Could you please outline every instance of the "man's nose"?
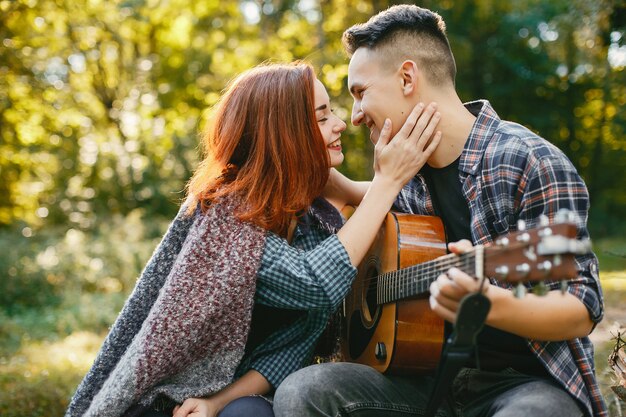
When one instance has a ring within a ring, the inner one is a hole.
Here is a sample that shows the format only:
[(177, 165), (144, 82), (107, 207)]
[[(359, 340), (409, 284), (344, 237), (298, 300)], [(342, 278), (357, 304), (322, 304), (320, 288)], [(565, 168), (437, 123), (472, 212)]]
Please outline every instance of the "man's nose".
[(358, 126), (362, 123), (364, 122), (364, 112), (363, 112), (359, 103), (355, 103), (352, 108), (351, 121), (354, 126)]

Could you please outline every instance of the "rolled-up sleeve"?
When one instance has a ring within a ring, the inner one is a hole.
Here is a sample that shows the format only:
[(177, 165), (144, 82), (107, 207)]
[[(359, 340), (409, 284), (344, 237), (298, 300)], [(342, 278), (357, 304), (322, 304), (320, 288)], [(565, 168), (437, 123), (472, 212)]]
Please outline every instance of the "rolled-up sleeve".
[[(577, 239), (587, 239), (589, 235), (586, 224), (589, 206), (589, 196), (584, 182), (575, 169), (567, 159), (552, 156), (541, 158), (531, 165), (533, 169), (528, 172), (526, 191), (522, 197), (520, 218), (525, 219), (531, 226), (542, 213), (552, 221), (555, 217), (559, 210), (566, 209), (574, 213), (577, 229)], [(603, 300), (598, 271), (598, 262), (596, 256), (592, 253), (581, 255), (575, 257), (578, 272), (578, 276), (568, 281), (568, 292), (580, 299), (589, 311), (590, 318), (595, 324), (603, 319)], [(558, 282), (549, 283), (551, 289), (558, 289)]]
[[(580, 274), (577, 279), (569, 284), (568, 288), (568, 292), (580, 299), (587, 308), (589, 312), (591, 320), (596, 324), (602, 320), (604, 313), (601, 288), (596, 282), (599, 283), (598, 270), (598, 262), (596, 256), (592, 254), (587, 256), (577, 256), (576, 261)], [(592, 286), (588, 283), (594, 283)]]
[(333, 309), (340, 303), (347, 293), (356, 274), (356, 269), (351, 263), (345, 248), (335, 235), (331, 235), (314, 248), (309, 250), (303, 250), (290, 246), (287, 241), (270, 232), (266, 240), (265, 249), (257, 275), (257, 284), (256, 301), (262, 304), (274, 307), (308, 310), (313, 309)]

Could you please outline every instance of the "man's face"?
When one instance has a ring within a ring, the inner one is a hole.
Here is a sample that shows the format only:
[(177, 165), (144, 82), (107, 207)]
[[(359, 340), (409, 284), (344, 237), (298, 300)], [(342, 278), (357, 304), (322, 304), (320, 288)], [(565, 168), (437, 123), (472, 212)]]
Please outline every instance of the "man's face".
[(350, 61), (348, 71), (348, 86), (354, 101), (351, 118), (352, 123), (356, 126), (364, 124), (370, 129), (370, 141), (376, 144), (379, 138), (382, 127), (386, 118), (390, 118), (392, 122), (392, 136), (400, 130), (412, 107), (403, 93), (403, 82), (400, 72), (382, 68), (376, 53), (364, 48), (360, 48), (355, 51)]

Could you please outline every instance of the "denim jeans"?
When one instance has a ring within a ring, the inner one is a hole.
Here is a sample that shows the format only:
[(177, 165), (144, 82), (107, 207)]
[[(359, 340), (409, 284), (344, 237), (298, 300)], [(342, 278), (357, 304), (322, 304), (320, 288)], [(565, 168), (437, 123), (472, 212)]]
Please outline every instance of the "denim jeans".
[(272, 405), (266, 398), (259, 396), (248, 396), (246, 397), (242, 397), (235, 400), (226, 405), (218, 415), (218, 417), (275, 417), (272, 409)]
[[(426, 376), (412, 377), (386, 376), (367, 366), (349, 363), (327, 363), (303, 368), (286, 378), (276, 391), (274, 398), (274, 412), (277, 417), (338, 416), (365, 417), (390, 417), (423, 416), (434, 381), (433, 377)], [(496, 372), (488, 372), (464, 367), (453, 381), (443, 404), (437, 413), (437, 417), (477, 417), (481, 416), (514, 417), (530, 416), (573, 417), (584, 415), (577, 401), (553, 381), (522, 374), (509, 368)]]
[[(248, 396), (236, 399), (229, 403), (218, 413), (218, 417), (274, 417), (272, 409), (272, 404), (264, 398), (259, 396)], [(173, 412), (167, 411), (159, 411), (151, 409), (144, 409), (139, 415), (139, 417), (171, 417)]]

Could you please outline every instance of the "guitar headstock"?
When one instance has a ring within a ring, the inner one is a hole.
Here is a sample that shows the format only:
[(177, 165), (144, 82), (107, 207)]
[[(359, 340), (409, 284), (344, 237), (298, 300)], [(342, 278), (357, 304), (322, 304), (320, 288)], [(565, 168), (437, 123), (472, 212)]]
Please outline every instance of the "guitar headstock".
[[(560, 211), (555, 218), (555, 222), (550, 225), (547, 217), (543, 216), (538, 227), (527, 230), (522, 222), (518, 224), (518, 231), (497, 239), (493, 245), (485, 247), (484, 262), (485, 275), (514, 284), (519, 284), (525, 282), (540, 282), (538, 289), (545, 289), (542, 281), (562, 280), (562, 289), (567, 288), (564, 280), (575, 278), (577, 274), (575, 256), (591, 252), (591, 244), (589, 240), (580, 240), (576, 238), (577, 232), (575, 213), (568, 211)], [(524, 288), (520, 284), (519, 291)]]

